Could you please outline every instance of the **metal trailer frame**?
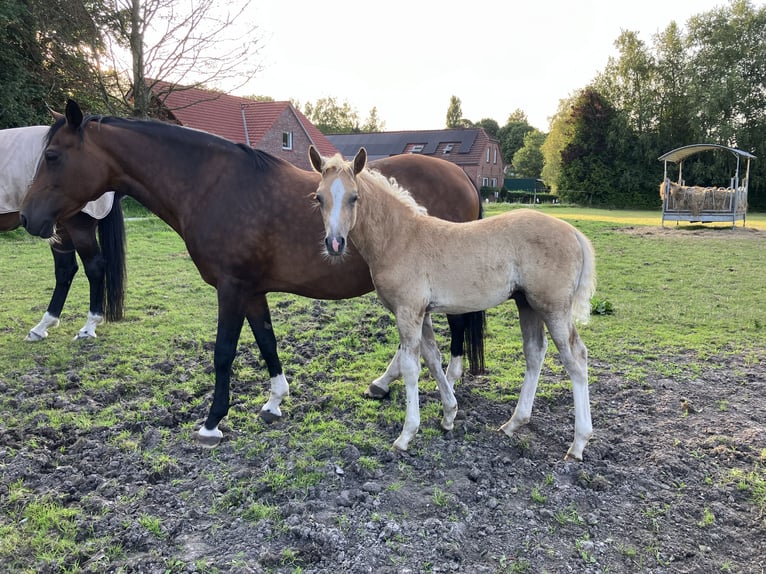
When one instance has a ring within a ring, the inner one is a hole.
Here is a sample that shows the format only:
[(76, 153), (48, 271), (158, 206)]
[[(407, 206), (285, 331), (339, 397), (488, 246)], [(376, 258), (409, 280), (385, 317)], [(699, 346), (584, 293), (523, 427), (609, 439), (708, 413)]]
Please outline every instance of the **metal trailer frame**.
[[(747, 197), (751, 159), (756, 159), (754, 155), (738, 149), (716, 144), (692, 144), (674, 149), (660, 156), (658, 160), (664, 162), (662, 221), (663, 227), (665, 220), (699, 222), (703, 223), (712, 222), (726, 222), (731, 221), (733, 228), (738, 220), (742, 220), (744, 228), (746, 220)], [(717, 150), (730, 152), (737, 158), (736, 170), (730, 181), (731, 199), (723, 209), (703, 208), (696, 216), (687, 208), (676, 204), (670, 194), (670, 180), (668, 176), (668, 162), (678, 163), (678, 171), (677, 184), (683, 186), (683, 163), (685, 159), (698, 153)], [(740, 159), (746, 160), (745, 173), (744, 177), (740, 180)]]

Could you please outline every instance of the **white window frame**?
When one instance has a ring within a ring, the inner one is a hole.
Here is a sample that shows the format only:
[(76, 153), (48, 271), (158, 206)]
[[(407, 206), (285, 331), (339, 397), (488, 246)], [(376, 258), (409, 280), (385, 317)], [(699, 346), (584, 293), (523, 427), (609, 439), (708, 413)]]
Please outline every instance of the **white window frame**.
[(485, 177), (482, 177), (482, 187), (489, 187), (489, 178)]
[(293, 150), (293, 133), (288, 131), (282, 133), (282, 150)]

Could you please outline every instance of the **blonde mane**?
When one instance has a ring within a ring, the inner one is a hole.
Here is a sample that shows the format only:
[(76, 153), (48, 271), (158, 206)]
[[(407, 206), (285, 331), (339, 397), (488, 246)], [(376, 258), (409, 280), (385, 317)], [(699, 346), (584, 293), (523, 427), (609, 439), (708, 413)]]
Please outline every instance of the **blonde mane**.
[[(391, 195), (409, 207), (415, 213), (421, 215), (427, 215), (427, 209), (416, 201), (409, 191), (398, 183), (394, 177), (388, 178), (376, 169), (367, 167), (355, 177), (363, 189), (378, 188)], [(326, 171), (334, 169), (340, 171), (346, 171), (352, 175), (353, 169), (352, 162), (345, 161), (339, 153), (332, 157), (325, 159), (324, 170)]]

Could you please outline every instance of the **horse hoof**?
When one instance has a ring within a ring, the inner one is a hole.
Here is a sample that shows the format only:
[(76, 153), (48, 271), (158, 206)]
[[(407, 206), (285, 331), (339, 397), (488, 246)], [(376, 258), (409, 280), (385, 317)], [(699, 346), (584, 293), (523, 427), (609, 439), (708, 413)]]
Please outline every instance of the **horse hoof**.
[(259, 414), (261, 419), (267, 424), (271, 424), (279, 420), (281, 416), (267, 410), (261, 410)]
[(365, 396), (369, 398), (376, 399), (383, 399), (388, 397), (389, 393), (388, 389), (384, 389), (381, 387), (371, 384), (365, 392)]
[(217, 447), (221, 443), (222, 437), (215, 436), (203, 435), (197, 433), (196, 438), (197, 442), (203, 447), (211, 449)]
[(207, 429), (203, 424), (195, 435), (198, 443), (206, 448), (213, 448), (219, 445), (223, 437), (223, 433), (219, 430), (217, 426), (211, 430)]
[(39, 334), (34, 332), (35, 331), (30, 331), (24, 340), (28, 342), (37, 342), (43, 340), (48, 336), (47, 332), (42, 335)]

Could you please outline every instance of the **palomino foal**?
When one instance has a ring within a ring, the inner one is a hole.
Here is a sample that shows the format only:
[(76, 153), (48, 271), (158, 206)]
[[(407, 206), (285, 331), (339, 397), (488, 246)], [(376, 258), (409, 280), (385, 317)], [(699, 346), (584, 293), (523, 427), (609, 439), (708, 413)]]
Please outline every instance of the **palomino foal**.
[(351, 163), (338, 156), (324, 159), (313, 147), (308, 151), (313, 168), (323, 176), (315, 194), (325, 227), (325, 249), (330, 256), (341, 256), (348, 251), (349, 239), (368, 264), (379, 300), (395, 315), (400, 338), (399, 365), (406, 387), (406, 415), (403, 429), (393, 446), (406, 451), (420, 424), (418, 389), (419, 359), (421, 353), (438, 386), (443, 406), (442, 428), (449, 430), (454, 426), (457, 404), (451, 382), (445, 377), (430, 320), (430, 312), (461, 313), (484, 310), (514, 298), (519, 311), (526, 370), (518, 403), (511, 418), (500, 428), (509, 436), (530, 420), (532, 405), (547, 346), (546, 325), (573, 384), (576, 434), (566, 456), (579, 460), (592, 433), (587, 374), (587, 351), (576, 329), (575, 320), (587, 321), (590, 313), (590, 301), (595, 289), (595, 256), (589, 240), (571, 224), (532, 210), (517, 210), (469, 223), (450, 223), (427, 215), (406, 190), (375, 171), (366, 169), (366, 151), (362, 147)]

